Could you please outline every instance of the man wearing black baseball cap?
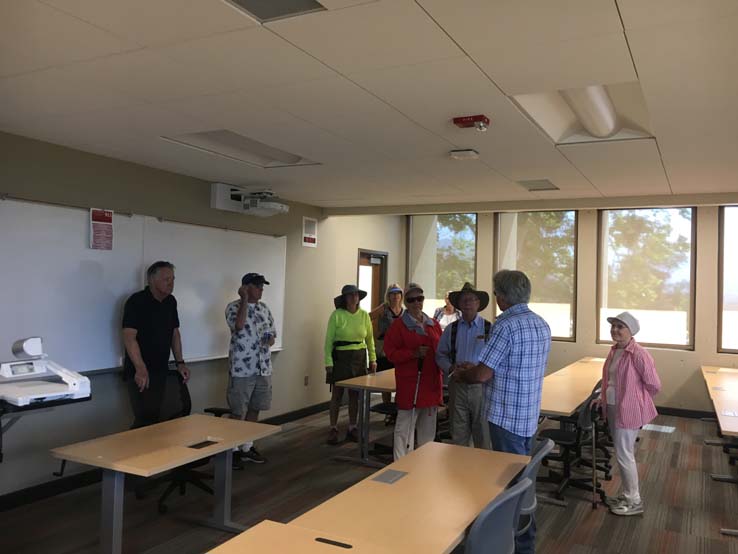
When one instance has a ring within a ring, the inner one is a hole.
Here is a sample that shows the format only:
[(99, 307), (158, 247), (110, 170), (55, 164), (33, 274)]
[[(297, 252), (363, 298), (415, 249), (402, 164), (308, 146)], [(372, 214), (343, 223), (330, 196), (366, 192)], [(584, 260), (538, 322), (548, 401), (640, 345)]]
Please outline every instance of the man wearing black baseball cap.
[[(271, 348), (276, 338), (276, 330), (273, 317), (267, 305), (261, 301), (264, 285), (270, 285), (263, 275), (256, 273), (247, 273), (241, 280), (241, 286), (238, 290), (239, 299), (228, 304), (225, 311), (225, 318), (231, 332), (229, 351), (229, 359), (230, 371), (227, 398), (233, 417), (250, 421), (258, 421), (259, 411), (270, 409), (272, 397), (272, 379)], [(234, 467), (238, 469), (243, 467), (242, 462), (264, 463), (266, 459), (257, 452), (252, 443), (247, 443), (241, 447), (241, 452), (234, 456)]]

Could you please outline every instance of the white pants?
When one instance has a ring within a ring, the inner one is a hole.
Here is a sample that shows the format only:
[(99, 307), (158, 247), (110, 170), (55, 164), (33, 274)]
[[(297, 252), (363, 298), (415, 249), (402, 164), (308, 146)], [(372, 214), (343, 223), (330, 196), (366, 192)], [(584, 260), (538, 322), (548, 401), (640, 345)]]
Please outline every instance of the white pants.
[(634, 452), (637, 437), (639, 429), (624, 429), (616, 427), (617, 408), (613, 405), (607, 405), (607, 416), (609, 428), (613, 439), (615, 454), (621, 477), (621, 486), (620, 493), (627, 499), (629, 503), (640, 503), (641, 499), (639, 491), (639, 483), (637, 467)]
[(416, 408), (414, 412), (414, 418), (412, 410), (398, 410), (394, 431), (394, 449), (393, 447), (394, 460), (397, 460), (415, 449), (415, 431), (417, 431), (417, 446), (419, 447), (426, 443), (434, 440), (436, 432), (437, 406), (424, 408)]

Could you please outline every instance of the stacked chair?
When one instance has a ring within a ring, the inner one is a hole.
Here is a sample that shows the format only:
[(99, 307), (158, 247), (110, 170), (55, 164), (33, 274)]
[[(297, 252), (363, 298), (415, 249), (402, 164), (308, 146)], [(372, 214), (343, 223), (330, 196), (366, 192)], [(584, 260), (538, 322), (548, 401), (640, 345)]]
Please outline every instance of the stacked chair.
[[(600, 396), (600, 385), (599, 382), (589, 397), (572, 417), (559, 419), (560, 429), (547, 429), (540, 431), (539, 437), (551, 439), (558, 448), (558, 452), (548, 457), (544, 464), (549, 467), (549, 475), (542, 480), (555, 483), (557, 487), (554, 494), (558, 499), (563, 500), (564, 491), (570, 487), (592, 492), (592, 505), (596, 506), (596, 494), (604, 504), (606, 496), (600, 485), (600, 473), (603, 480), (609, 480), (611, 476), (610, 454), (604, 444), (607, 439), (607, 428), (599, 419), (598, 409), (591, 407), (592, 401)], [(575, 475), (572, 470), (585, 468), (589, 476)], [(550, 468), (550, 462), (559, 462), (562, 466), (558, 471)]]

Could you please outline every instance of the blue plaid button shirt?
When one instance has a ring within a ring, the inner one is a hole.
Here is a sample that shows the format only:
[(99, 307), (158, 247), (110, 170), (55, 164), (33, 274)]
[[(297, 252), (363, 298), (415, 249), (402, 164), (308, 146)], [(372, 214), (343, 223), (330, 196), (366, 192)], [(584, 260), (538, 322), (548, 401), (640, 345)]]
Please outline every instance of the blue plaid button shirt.
[(535, 435), (540, 409), (543, 379), (551, 343), (551, 331), (545, 320), (530, 310), (527, 304), (516, 304), (503, 312), (497, 319), (491, 330), (490, 337), (480, 356), (480, 362), (493, 370), (494, 374), (486, 389), (489, 421), (519, 436), (530, 437)]

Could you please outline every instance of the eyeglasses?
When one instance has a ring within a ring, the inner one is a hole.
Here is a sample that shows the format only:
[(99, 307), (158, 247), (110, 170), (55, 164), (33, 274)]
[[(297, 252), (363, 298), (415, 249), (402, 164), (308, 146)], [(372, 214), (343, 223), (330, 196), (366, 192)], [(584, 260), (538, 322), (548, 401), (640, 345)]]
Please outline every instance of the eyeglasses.
[(423, 302), (425, 298), (425, 297), (421, 295), (422, 296), (411, 297), (407, 297), (405, 300), (406, 304), (407, 303)]

